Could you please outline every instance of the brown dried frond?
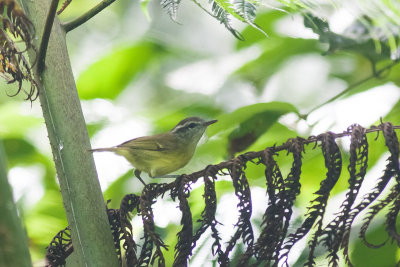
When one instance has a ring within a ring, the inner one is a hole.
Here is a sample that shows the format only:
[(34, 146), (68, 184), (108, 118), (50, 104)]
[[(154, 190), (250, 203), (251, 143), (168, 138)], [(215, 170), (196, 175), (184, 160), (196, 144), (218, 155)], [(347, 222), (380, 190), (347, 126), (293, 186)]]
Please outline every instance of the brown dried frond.
[(193, 251), (196, 246), (196, 243), (203, 234), (209, 227), (211, 230), (211, 236), (214, 240), (212, 247), (212, 254), (213, 256), (217, 255), (217, 259), (220, 264), (227, 261), (224, 255), (221, 244), (221, 239), (218, 231), (216, 227), (219, 223), (216, 219), (215, 215), (217, 207), (217, 200), (215, 188), (215, 181), (217, 178), (218, 168), (213, 165), (208, 165), (204, 170), (203, 176), (204, 184), (204, 192), (203, 196), (205, 203), (205, 207), (201, 214), (201, 219), (198, 220), (201, 224), (193, 236), (192, 240), (191, 251)]
[(215, 219), (215, 215), (216, 211), (217, 203), (215, 188), (215, 179), (217, 179), (215, 175), (212, 175), (210, 180), (210, 175), (208, 171), (210, 167), (206, 167), (204, 174), (204, 192), (203, 196), (205, 203), (205, 207), (201, 214), (202, 218), (197, 221), (201, 223), (200, 228), (198, 228), (193, 236), (192, 241), (192, 251), (196, 247), (196, 243), (201, 236), (211, 225)]
[(71, 239), (70, 228), (66, 227), (65, 229), (60, 231), (52, 240), (47, 248), (46, 259), (46, 267), (65, 266), (66, 262), (66, 258), (73, 252), (72, 240)]
[(121, 223), (120, 210), (118, 209), (108, 209), (108, 207), (107, 206), (107, 211), (108, 219), (110, 226), (114, 242), (115, 251), (116, 251), (119, 262), (122, 263), (121, 249), (120, 245), (122, 233)]
[(274, 150), (268, 147), (263, 154), (262, 160), (266, 167), (265, 172), (267, 186), (268, 204), (267, 208), (264, 214), (261, 226), (261, 233), (254, 246), (254, 254), (257, 259), (259, 264), (263, 262), (266, 266), (271, 265), (274, 259), (274, 255), (279, 247), (279, 242), (282, 238), (280, 237), (284, 227), (283, 220), (284, 215), (283, 210), (283, 200), (279, 199), (285, 190), (285, 183), (278, 165), (274, 158)]
[(192, 250), (193, 228), (192, 214), (191, 213), (189, 204), (187, 199), (190, 193), (190, 189), (189, 180), (187, 175), (183, 175), (177, 179), (177, 190), (172, 190), (171, 195), (172, 199), (179, 198), (179, 207), (182, 213), (181, 222), (182, 227), (181, 231), (177, 235), (178, 241), (175, 247), (175, 259), (173, 265), (177, 267), (183, 266), (187, 266), (190, 254)]
[[(140, 207), (144, 230), (145, 236), (145, 240), (148, 239), (151, 244), (151, 249), (154, 243), (156, 248), (154, 254), (151, 250), (143, 252), (144, 246), (141, 253), (140, 263), (150, 261), (150, 264), (154, 264), (155, 260), (159, 259), (158, 260), (158, 266), (165, 266), (165, 260), (161, 248), (168, 250), (168, 247), (164, 243), (159, 234), (155, 230), (154, 216), (152, 206), (158, 196), (164, 192), (166, 192), (162, 189), (168, 185), (164, 183), (160, 184), (153, 184), (155, 183), (146, 185), (144, 189), (140, 198)], [(143, 260), (142, 255), (147, 255)], [(151, 258), (147, 257), (151, 254)]]
[(339, 148), (335, 141), (334, 133), (329, 132), (328, 133), (322, 134), (317, 137), (317, 141), (321, 141), (321, 148), (325, 161), (325, 166), (327, 170), (326, 178), (320, 183), (320, 189), (313, 194), (318, 196), (311, 201), (312, 206), (309, 207), (305, 220), (295, 233), (290, 234), (283, 248), (284, 252), (281, 257), (287, 262), (288, 255), (292, 247), (310, 231), (316, 221), (317, 221), (317, 228), (312, 239), (309, 243), (310, 251), (306, 265), (311, 267), (314, 263), (314, 252), (318, 242), (318, 238), (322, 231), (322, 221), (330, 193), (339, 178), (341, 173), (342, 163), (341, 153)]
[(389, 211), (386, 216), (386, 229), (388, 233), (389, 237), (391, 237), (392, 241), (396, 242), (399, 247), (400, 245), (400, 236), (397, 229), (396, 224), (399, 212), (400, 212), (400, 193), (399, 193), (391, 205), (389, 209)]
[[(195, 249), (197, 241), (205, 234), (211, 232), (212, 243), (211, 250), (220, 266), (229, 266), (234, 263), (238, 266), (276, 266), (280, 264), (288, 266), (288, 256), (293, 245), (306, 236), (314, 226), (315, 230), (309, 242), (310, 250), (305, 265), (315, 267), (314, 254), (319, 241), (328, 249), (329, 266), (339, 266), (339, 252), (342, 248), (347, 265), (352, 266), (348, 253), (350, 232), (355, 218), (362, 210), (372, 204), (361, 228), (360, 237), (370, 247), (376, 248), (383, 244), (374, 245), (366, 242), (366, 232), (373, 218), (386, 207), (388, 207), (385, 224), (388, 237), (400, 244), (400, 235), (396, 228), (396, 220), (400, 211), (400, 187), (399, 144), (395, 130), (400, 128), (387, 122), (367, 130), (358, 125), (350, 126), (347, 131), (337, 134), (330, 132), (304, 139), (299, 137), (291, 139), (279, 146), (268, 147), (264, 151), (248, 152), (233, 159), (214, 165), (209, 165), (203, 170), (187, 175), (183, 175), (171, 183), (151, 184), (146, 185), (140, 197), (132, 194), (124, 197), (119, 210), (108, 210), (111, 227), (115, 243), (122, 242), (127, 266), (147, 266), (155, 263), (159, 266), (165, 266), (163, 251), (167, 246), (156, 231), (152, 206), (160, 196), (169, 191), (172, 199), (179, 202), (179, 207), (182, 213), (181, 223), (182, 227), (177, 235), (178, 241), (175, 247), (175, 257), (174, 266), (188, 266), (190, 257)], [(314, 150), (319, 142), (325, 162), (326, 177), (320, 184), (320, 188), (314, 193), (316, 197), (311, 201), (304, 222), (292, 234), (288, 234), (289, 227), (293, 225), (292, 215), (295, 202), (301, 187), (300, 181), (304, 144), (315, 144)], [(217, 228), (218, 222), (215, 216), (218, 202), (215, 185), (218, 175), (229, 175), (232, 180), (232, 187), (238, 200), (237, 208), (240, 216), (234, 227), (235, 232), (224, 248)], [(382, 131), (386, 146), (390, 153), (383, 175), (378, 179), (375, 187), (356, 204), (355, 201), (367, 170), (368, 150), (367, 133)], [(268, 200), (260, 228), (259, 237), (255, 238), (251, 221), (252, 209), (252, 199), (246, 166), (249, 161), (265, 165), (266, 193)], [(345, 198), (333, 220), (323, 229), (323, 222), (330, 193), (340, 177), (342, 168), (342, 157), (336, 139), (344, 136), (351, 136), (348, 188)], [(204, 182), (204, 199), (205, 207), (201, 214), (200, 225), (197, 229), (193, 229), (193, 219), (187, 199), (191, 191), (191, 185), (201, 178)], [(143, 242), (139, 256), (133, 239), (129, 213), (135, 211), (142, 217), (144, 231)], [(293, 156), (292, 166), (288, 175), (284, 178), (275, 159), (279, 151), (285, 151)], [(64, 264), (67, 246), (62, 246), (63, 242), (71, 242), (61, 238), (61, 242), (52, 241), (55, 253), (50, 253), (49, 259), (60, 265)], [(380, 200), (378, 198), (392, 177), (396, 182), (390, 190), (389, 195)], [(119, 256), (122, 251), (116, 245), (116, 251)], [(245, 244), (244, 251), (240, 247)], [(234, 251), (242, 254), (230, 253)]]
[[(361, 202), (355, 207), (351, 211), (347, 219), (346, 225), (346, 231), (341, 242), (341, 246), (345, 248), (344, 253), (347, 254), (347, 250), (349, 242), (351, 226), (354, 220), (357, 215), (374, 201), (375, 201), (385, 188), (388, 183), (393, 177), (397, 178), (399, 175), (399, 145), (396, 134), (391, 123), (387, 122), (389, 123), (384, 123), (378, 126), (383, 133), (385, 139), (385, 143), (391, 153), (387, 160), (388, 162), (384, 171), (383, 175), (378, 180), (376, 186), (372, 189), (370, 193), (366, 194)], [(391, 227), (388, 227), (388, 232), (390, 232), (389, 229)]]
[(385, 139), (385, 143), (389, 150), (390, 154), (387, 160), (386, 168), (383, 175), (380, 179), (377, 186), (374, 188), (370, 198), (366, 198), (371, 202), (381, 193), (391, 178), (395, 177), (397, 184), (392, 187), (389, 195), (384, 199), (370, 208), (368, 216), (365, 219), (365, 221), (360, 230), (360, 237), (366, 245), (372, 248), (382, 247), (386, 242), (376, 245), (369, 243), (366, 239), (366, 232), (373, 218), (385, 207), (392, 203), (392, 204), (387, 215), (386, 228), (388, 235), (400, 245), (400, 238), (396, 228), (396, 221), (400, 208), (400, 183), (399, 148), (399, 142), (393, 126), (390, 122), (386, 123), (382, 123), (379, 127), (383, 132)]
[(342, 245), (344, 249), (344, 253), (347, 264), (351, 264), (347, 253), (348, 242), (347, 241), (347, 235), (349, 235), (351, 224), (349, 224), (349, 219), (351, 208), (356, 198), (366, 173), (368, 157), (368, 144), (366, 136), (366, 132), (364, 128), (358, 125), (353, 125), (347, 130), (351, 133), (350, 156), (350, 162), (348, 168), (349, 174), (350, 176), (348, 182), (350, 186), (345, 199), (341, 205), (341, 210), (334, 220), (329, 223), (321, 234), (324, 235), (323, 244), (328, 248), (330, 261), (330, 265), (337, 266), (339, 258), (337, 253)]
[(0, 0), (0, 14), (6, 14), (6, 17), (0, 15), (3, 23), (3, 29), (11, 33), (14, 38), (20, 38), (25, 44), (28, 50), (32, 45), (32, 41), (34, 34), (34, 28), (32, 22), (27, 18), (22, 9), (19, 5), (15, 0)]
[(130, 221), (130, 217), (129, 213), (135, 210), (139, 211), (139, 197), (133, 194), (127, 194), (122, 200), (120, 206), (120, 218), (122, 235), (120, 239), (122, 241), (122, 245), (125, 251), (125, 259), (128, 266), (136, 266), (138, 262), (136, 255), (137, 245), (133, 239), (132, 234), (133, 230)]
[(253, 245), (254, 241), (254, 235), (252, 227), (250, 220), (252, 212), (252, 205), (250, 187), (244, 171), (246, 167), (246, 163), (248, 160), (246, 155), (241, 155), (233, 160), (233, 164), (229, 170), (232, 181), (233, 186), (235, 190), (235, 194), (240, 202), (237, 205), (239, 213), (239, 217), (237, 223), (235, 224), (236, 230), (234, 234), (229, 241), (224, 253), (223, 257), (227, 259), (229, 258), (229, 254), (233, 249), (240, 237), (242, 239), (244, 244), (246, 244), (249, 250), (252, 250)]
[[(31, 49), (36, 50), (32, 43), (33, 38), (35, 34), (33, 25), (16, 1), (12, 0), (0, 0), (0, 17), (2, 25), (0, 29), (0, 73), (7, 83), (17, 83), (18, 88), (16, 92), (9, 96), (12, 96), (18, 95), (23, 90), (27, 95), (26, 100), (34, 101), (38, 96), (38, 86), (34, 78), (31, 70), (32, 66), (26, 58), (26, 50)], [(22, 88), (24, 81), (31, 85), (30, 86), (29, 90), (24, 90)], [(25, 45), (21, 48), (20, 41)]]

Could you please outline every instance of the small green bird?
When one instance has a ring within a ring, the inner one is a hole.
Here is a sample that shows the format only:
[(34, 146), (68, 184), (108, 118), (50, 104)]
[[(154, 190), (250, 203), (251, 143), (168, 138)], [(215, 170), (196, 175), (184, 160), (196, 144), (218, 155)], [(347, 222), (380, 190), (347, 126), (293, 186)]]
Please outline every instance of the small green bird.
[(154, 178), (167, 177), (178, 177), (175, 175), (166, 175), (185, 166), (191, 159), (198, 143), (208, 126), (218, 121), (216, 120), (206, 121), (198, 117), (189, 117), (179, 122), (170, 132), (149, 136), (145, 136), (133, 139), (116, 146), (105, 148), (92, 149), (91, 152), (105, 152), (103, 151), (113, 152), (126, 158), (135, 168), (135, 176), (145, 185), (146, 185), (139, 175), (142, 171), (148, 173), (150, 177)]

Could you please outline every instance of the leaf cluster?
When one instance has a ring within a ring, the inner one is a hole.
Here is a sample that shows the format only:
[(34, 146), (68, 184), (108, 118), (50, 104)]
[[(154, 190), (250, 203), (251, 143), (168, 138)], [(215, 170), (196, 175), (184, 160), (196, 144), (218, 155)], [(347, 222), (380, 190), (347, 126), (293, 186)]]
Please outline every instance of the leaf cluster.
[[(211, 12), (206, 8), (201, 5), (201, 3), (196, 0), (192, 1), (207, 13), (216, 19), (228, 29), (236, 38), (243, 41), (244, 39), (242, 35), (235, 29), (233, 27), (231, 23), (232, 19), (234, 18), (240, 21), (249, 25), (265, 35), (265, 36), (269, 36), (255, 23), (257, 7), (259, 6), (258, 1), (237, 0), (233, 1), (221, 0), (207, 0), (210, 6)], [(176, 21), (177, 13), (179, 5), (181, 1), (179, 0), (162, 0), (161, 5), (167, 12), (170, 16), (172, 20)], [(145, 6), (144, 8), (145, 12), (147, 12)]]

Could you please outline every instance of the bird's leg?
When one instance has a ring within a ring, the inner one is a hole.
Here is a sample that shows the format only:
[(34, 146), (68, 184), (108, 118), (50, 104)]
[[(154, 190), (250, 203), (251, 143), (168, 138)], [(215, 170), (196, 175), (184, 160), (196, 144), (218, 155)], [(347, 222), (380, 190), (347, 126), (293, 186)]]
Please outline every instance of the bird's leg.
[(151, 177), (152, 178), (177, 178), (181, 175), (161, 175), (163, 176), (159, 176)]
[(140, 176), (141, 171), (137, 169), (134, 170), (134, 175), (139, 179), (144, 186), (146, 186), (146, 184), (142, 179)]

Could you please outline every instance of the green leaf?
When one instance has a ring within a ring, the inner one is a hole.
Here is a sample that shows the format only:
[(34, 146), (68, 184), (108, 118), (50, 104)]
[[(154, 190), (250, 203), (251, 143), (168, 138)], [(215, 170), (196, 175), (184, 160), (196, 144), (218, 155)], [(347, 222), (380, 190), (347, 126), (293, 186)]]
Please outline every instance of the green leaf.
[(141, 0), (140, 2), (142, 11), (149, 22), (150, 20), (151, 22), (151, 18), (149, 14), (148, 9), (147, 7), (151, 0)]
[(228, 150), (230, 157), (233, 157), (236, 153), (244, 150), (251, 145), (265, 132), (278, 120), (280, 116), (286, 113), (285, 111), (280, 111), (271, 110), (258, 113), (250, 117), (250, 118), (239, 124), (239, 126), (229, 134), (228, 138), (229, 142)]
[[(269, 103), (258, 103), (240, 108), (231, 113), (222, 115), (218, 117), (218, 122), (212, 128), (211, 126), (208, 132), (209, 136), (213, 136), (217, 133), (222, 133), (219, 135), (218, 144), (227, 144), (227, 150), (230, 158), (232, 157), (238, 152), (244, 151), (250, 146), (273, 125), (275, 124), (282, 115), (292, 112), (298, 114), (298, 110), (291, 104), (283, 102), (271, 102)], [(228, 141), (225, 143), (224, 140)]]
[(385, 122), (387, 121), (391, 122), (395, 125), (396, 125), (400, 124), (400, 99), (393, 107), (391, 111), (385, 116), (384, 120)]
[(260, 56), (256, 59), (247, 63), (234, 73), (240, 78), (248, 81), (256, 87), (259, 92), (262, 92), (265, 86), (265, 82), (275, 73), (279, 71), (280, 68), (284, 63), (295, 55), (316, 52), (317, 41), (315, 40), (288, 38), (271, 38), (265, 43), (264, 50)]
[(258, 139), (253, 145), (248, 148), (249, 151), (258, 151), (263, 150), (267, 147), (270, 147), (276, 145), (280, 145), (288, 139), (290, 138), (294, 138), (299, 135), (298, 133), (290, 129), (286, 126), (278, 122), (275, 122), (270, 128), (270, 129), (261, 136)]
[[(400, 86), (400, 64), (394, 65), (383, 72), (378, 76), (374, 76), (373, 70), (374, 65), (377, 72), (378, 71), (393, 63), (386, 60), (381, 62), (378, 68), (375, 64), (371, 65), (365, 57), (359, 55), (356, 59), (355, 65), (354, 69), (356, 70), (344, 75), (332, 75), (333, 77), (337, 77), (347, 82), (351, 86), (354, 84), (358, 84), (350, 90), (340, 98), (345, 98), (370, 89), (392, 82), (398, 86)], [(369, 80), (361, 83), (359, 82), (369, 77), (371, 77)]]
[(106, 123), (105, 121), (100, 121), (98, 122), (92, 123), (88, 123), (87, 126), (88, 133), (91, 138), (95, 133), (96, 133), (102, 129), (103, 129), (103, 128)]
[(366, 16), (359, 18), (344, 31), (343, 35), (337, 34), (331, 31), (327, 21), (307, 13), (304, 17), (304, 25), (314, 31), (319, 37), (320, 42), (329, 44), (329, 47), (325, 54), (333, 53), (342, 50), (349, 51), (361, 54), (371, 61), (375, 63), (379, 61), (392, 58), (392, 54), (396, 57), (398, 46), (397, 44), (400, 37), (392, 35), (387, 35), (382, 28), (374, 26), (372, 21)]
[[(350, 258), (354, 266), (372, 267), (379, 266), (397, 266), (399, 258), (399, 249), (396, 242), (388, 242), (382, 247), (375, 249), (368, 248), (359, 238), (354, 243)], [(370, 228), (371, 230), (367, 232), (367, 240), (373, 244), (377, 244), (381, 243), (386, 240), (388, 234), (387, 233), (383, 221), (378, 219), (378, 217), (375, 224), (374, 221)], [(374, 224), (378, 227), (374, 228)], [(379, 226), (378, 226), (378, 221), (380, 221)]]
[(30, 162), (34, 162), (38, 159), (34, 158), (37, 152), (35, 147), (30, 143), (23, 139), (17, 138), (5, 138), (4, 140), (3, 138), (3, 143), (5, 150), (7, 154), (7, 158), (10, 162), (11, 166), (15, 165), (20, 164), (23, 162), (25, 163)]
[(231, 131), (236, 128), (240, 126), (241, 123), (243, 123), (251, 118), (255, 115), (266, 112), (270, 112), (276, 114), (280, 114), (282, 115), (287, 113), (294, 112), (298, 114), (296, 107), (288, 103), (282, 102), (270, 102), (268, 103), (259, 103), (247, 106), (242, 107), (228, 114), (224, 114), (218, 117), (218, 121), (208, 132), (209, 136), (213, 136), (219, 132), (226, 131)]
[(132, 178), (137, 180), (137, 178), (133, 176), (133, 172), (134, 171), (130, 170), (124, 174), (110, 184), (103, 194), (104, 196), (105, 201), (109, 200), (113, 200), (109, 203), (108, 207), (111, 208), (119, 208), (122, 199), (125, 195), (129, 193), (133, 193), (130, 187), (127, 186), (128, 182), (130, 182)]
[[(277, 35), (276, 32), (275, 22), (280, 19), (287, 15), (287, 14), (282, 11), (277, 11), (273, 11), (265, 12), (257, 14), (256, 20), (258, 25), (267, 32), (272, 37)], [(236, 42), (236, 48), (239, 49), (250, 46), (254, 44), (262, 41), (266, 42), (265, 48), (268, 48), (270, 43), (275, 41), (272, 39), (266, 39), (264, 34), (259, 31), (251, 26), (247, 26), (242, 32), (243, 37), (244, 36), (245, 40), (244, 42), (240, 41)]]
[(24, 220), (29, 234), (31, 254), (33, 252), (35, 258), (43, 258), (46, 251), (45, 249), (49, 244), (52, 239), (60, 230), (65, 228), (68, 224), (63, 206), (61, 195), (58, 188), (57, 190), (46, 190), (45, 194), (32, 210), (26, 212)]
[(112, 99), (116, 98), (136, 76), (145, 71), (153, 61), (158, 60), (163, 51), (162, 47), (160, 45), (150, 42), (141, 42), (131, 46), (118, 49), (93, 64), (78, 77), (77, 84), (78, 92), (81, 99), (105, 98)]
[(172, 112), (168, 112), (166, 111), (162, 113), (166, 116), (158, 117), (157, 120), (152, 124), (156, 126), (155, 127), (154, 132), (159, 133), (168, 131), (172, 129), (177, 123), (185, 118), (192, 116), (198, 116), (204, 119), (214, 119), (222, 112), (220, 108), (216, 107), (211, 103), (202, 100), (198, 100), (196, 104), (195, 102), (190, 102), (186, 105), (180, 108), (176, 107), (176, 109)]
[(2, 138), (11, 137), (24, 137), (26, 134), (28, 129), (33, 129), (31, 128), (42, 126), (43, 124), (43, 119), (34, 116), (22, 114), (21, 109), (20, 103), (16, 102), (3, 103), (5, 104), (0, 105), (0, 134)]

